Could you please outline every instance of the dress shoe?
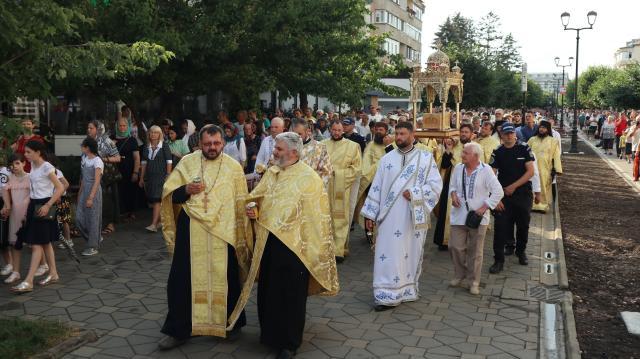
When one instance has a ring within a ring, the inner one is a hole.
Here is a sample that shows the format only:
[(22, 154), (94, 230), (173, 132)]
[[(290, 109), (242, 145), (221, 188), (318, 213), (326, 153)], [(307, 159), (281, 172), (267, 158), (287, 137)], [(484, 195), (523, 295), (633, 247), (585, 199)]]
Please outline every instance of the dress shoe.
[(294, 358), (295, 356), (295, 352), (287, 349), (282, 349), (278, 354), (276, 358), (277, 359), (287, 359)]
[(507, 246), (509, 247), (505, 247), (505, 252), (503, 253), (507, 256), (513, 255), (515, 250), (515, 248), (513, 247)]
[(234, 328), (226, 333), (226, 338), (229, 340), (234, 340), (238, 338), (240, 336), (242, 327), (238, 325), (237, 324)]
[(380, 305), (376, 305), (374, 308), (375, 311), (378, 312), (386, 311), (395, 308), (392, 306)]
[(502, 271), (504, 263), (502, 262), (496, 262), (490, 267), (489, 272), (493, 274), (496, 274)]
[(525, 253), (518, 255), (519, 264), (522, 265), (528, 265), (528, 259)]
[(185, 339), (179, 339), (169, 336), (167, 336), (161, 340), (158, 344), (159, 349), (163, 351), (169, 350), (177, 347), (182, 345), (187, 342), (186, 341)]
[(448, 251), (448, 245), (438, 245), (438, 250), (441, 251)]
[(335, 257), (336, 263), (340, 264), (344, 262), (345, 258), (341, 256), (337, 256)]
[(52, 284), (58, 283), (59, 281), (59, 277), (55, 277), (55, 279), (52, 275), (48, 275), (46, 278), (38, 282), (38, 284), (42, 286), (46, 286)]

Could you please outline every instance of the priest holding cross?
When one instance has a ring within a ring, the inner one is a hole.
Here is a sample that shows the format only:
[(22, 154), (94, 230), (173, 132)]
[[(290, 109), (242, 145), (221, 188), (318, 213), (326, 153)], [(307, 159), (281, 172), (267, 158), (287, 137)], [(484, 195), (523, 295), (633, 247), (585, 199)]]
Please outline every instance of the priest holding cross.
[(200, 150), (183, 157), (164, 185), (161, 216), (163, 233), (169, 253), (173, 258), (167, 286), (168, 312), (162, 331), (166, 336), (159, 344), (160, 349), (165, 350), (179, 346), (192, 336), (214, 336), (223, 337), (237, 333), (246, 322), (243, 311), (233, 327), (227, 332), (227, 319), (237, 302), (249, 268), (249, 255), (248, 240), (251, 236), (249, 221), (245, 214), (246, 181), (241, 165), (223, 152), (224, 145), (223, 132), (217, 125), (207, 125), (199, 132)]

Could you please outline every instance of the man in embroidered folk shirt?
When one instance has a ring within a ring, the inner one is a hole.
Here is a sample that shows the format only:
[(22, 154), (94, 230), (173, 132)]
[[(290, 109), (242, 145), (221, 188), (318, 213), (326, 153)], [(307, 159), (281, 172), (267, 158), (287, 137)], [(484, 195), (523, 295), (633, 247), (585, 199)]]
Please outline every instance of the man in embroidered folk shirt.
[[(162, 196), (162, 228), (168, 251), (173, 257), (167, 285), (168, 313), (162, 331), (167, 336), (159, 344), (160, 349), (167, 350), (182, 344), (191, 336), (206, 335), (225, 337), (227, 333), (227, 319), (239, 297), (242, 283), (248, 271), (249, 263), (249, 252), (246, 239), (251, 237), (249, 222), (245, 215), (244, 202), (247, 192), (243, 169), (237, 161), (223, 153), (224, 142), (221, 129), (214, 125), (206, 125), (199, 133), (201, 149), (183, 157), (164, 185)], [(233, 329), (233, 335), (246, 323), (243, 313)]]
[(332, 215), (336, 255), (339, 264), (348, 253), (348, 242), (351, 224), (358, 190), (357, 181), (360, 178), (362, 157), (358, 144), (343, 137), (343, 124), (339, 121), (334, 121), (331, 125), (331, 138), (321, 142), (326, 145), (334, 171), (330, 183), (328, 192)]
[(440, 174), (443, 180), (443, 190), (440, 197), (438, 208), (433, 212), (437, 218), (436, 226), (434, 230), (434, 243), (438, 245), (438, 250), (445, 251), (448, 249), (448, 244), (450, 236), (450, 215), (452, 203), (448, 194), (451, 172), (455, 165), (461, 162), (461, 155), (464, 144), (471, 142), (473, 131), (472, 125), (466, 124), (460, 125), (460, 137), (458, 142), (451, 139), (444, 139), (444, 152), (441, 158), (440, 165)]
[(311, 136), (309, 121), (302, 119), (292, 119), (292, 131), (298, 134), (302, 138), (303, 144), (303, 150), (301, 156), (301, 160), (317, 172), (323, 181), (325, 190), (328, 188), (329, 183), (333, 169), (328, 152), (324, 144), (313, 139)]
[(337, 294), (339, 287), (331, 230), (331, 221), (328, 198), (321, 179), (314, 170), (300, 160), (302, 141), (297, 133), (287, 132), (277, 136), (274, 151), (274, 165), (268, 169), (260, 182), (246, 200), (256, 202), (256, 208), (247, 208), (246, 215), (255, 220), (256, 239), (250, 271), (237, 306), (230, 319), (230, 326), (250, 297), (252, 287), (259, 270), (257, 302), (261, 333), (261, 342), (280, 351), (277, 358), (291, 358), (301, 344), (305, 322), (307, 296), (316, 294), (333, 295)]
[[(454, 278), (450, 284), (455, 287), (461, 285), (465, 279), (469, 281), (471, 294), (478, 295), (482, 267), (484, 242), (486, 232), (490, 219), (488, 209), (494, 209), (503, 196), (503, 189), (492, 169), (489, 165), (481, 162), (482, 154), (482, 149), (480, 145), (474, 142), (465, 144), (462, 154), (462, 163), (457, 165), (453, 170), (449, 190), (452, 201), (452, 209), (450, 217), (451, 231), (451, 238), (449, 242), (449, 248), (454, 266)], [(474, 211), (479, 215), (483, 217), (479, 227), (474, 229), (466, 226), (466, 219), (469, 211)]]
[(375, 247), (373, 289), (376, 311), (387, 310), (404, 302), (417, 300), (419, 296), (418, 282), (421, 271), (424, 246), (430, 219), (430, 214), (439, 199), (443, 184), (435, 160), (429, 152), (417, 148), (414, 144), (413, 125), (409, 122), (397, 123), (395, 130), (397, 149), (387, 154), (381, 159), (361, 214), (365, 217), (365, 226), (367, 231), (373, 231), (375, 225), (378, 229)]

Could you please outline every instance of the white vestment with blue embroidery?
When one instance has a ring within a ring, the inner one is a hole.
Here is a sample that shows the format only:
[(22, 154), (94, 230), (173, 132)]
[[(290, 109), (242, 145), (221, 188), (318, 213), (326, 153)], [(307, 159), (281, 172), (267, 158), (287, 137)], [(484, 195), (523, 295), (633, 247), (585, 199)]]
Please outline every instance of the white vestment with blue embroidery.
[[(382, 157), (361, 213), (364, 217), (376, 221), (377, 232), (374, 263), (373, 284), (374, 298), (377, 305), (394, 306), (407, 301), (416, 301), (419, 297), (419, 288), (418, 283), (422, 268), (423, 251), (431, 213), (439, 198), (443, 183), (433, 156), (428, 152), (415, 148), (405, 153), (397, 149)], [(411, 191), (411, 202), (404, 198), (401, 194), (406, 190)]]

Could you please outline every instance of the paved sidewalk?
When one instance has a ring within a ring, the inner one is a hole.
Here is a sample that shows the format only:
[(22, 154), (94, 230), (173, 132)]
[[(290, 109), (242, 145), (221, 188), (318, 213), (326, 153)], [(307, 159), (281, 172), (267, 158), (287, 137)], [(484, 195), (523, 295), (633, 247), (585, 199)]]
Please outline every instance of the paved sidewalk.
[[(541, 264), (541, 237), (551, 229), (542, 227), (553, 222), (550, 215), (533, 214), (528, 250), (530, 266), (519, 266), (515, 257), (508, 257), (504, 272), (499, 275), (488, 275), (488, 268), (492, 263), (492, 232), (487, 234), (481, 296), (471, 296), (466, 290), (449, 288), (448, 283), (452, 276), (452, 266), (448, 253), (438, 252), (429, 238), (425, 252), (424, 271), (420, 281), (421, 299), (387, 312), (377, 313), (372, 310), (372, 255), (359, 229), (353, 232), (351, 241), (352, 255), (339, 268), (342, 292), (336, 297), (311, 297), (308, 302), (304, 342), (298, 353), (298, 358), (409, 358), (417, 357), (440, 358), (537, 358), (539, 349), (540, 301), (527, 295), (540, 289)], [(107, 237), (100, 255), (87, 259), (78, 267), (58, 250), (62, 283), (39, 289), (28, 295), (14, 297), (3, 283), (0, 287), (0, 315), (58, 319), (80, 327), (97, 329), (102, 338), (77, 350), (65, 358), (261, 358), (274, 357), (274, 353), (259, 343), (259, 329), (254, 295), (247, 308), (248, 325), (237, 340), (232, 341), (206, 337), (195, 338), (181, 348), (166, 352), (156, 352), (156, 343), (163, 335), (159, 332), (166, 312), (166, 284), (170, 263), (166, 257), (161, 236), (143, 233), (143, 223), (120, 225), (114, 235)], [(83, 246), (76, 238), (78, 249)]]

